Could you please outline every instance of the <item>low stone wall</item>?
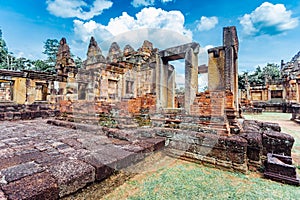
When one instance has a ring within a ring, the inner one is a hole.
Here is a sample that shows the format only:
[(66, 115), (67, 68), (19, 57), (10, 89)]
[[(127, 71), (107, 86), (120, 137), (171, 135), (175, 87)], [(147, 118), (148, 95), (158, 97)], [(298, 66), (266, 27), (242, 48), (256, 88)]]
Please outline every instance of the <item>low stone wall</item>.
[(38, 118), (45, 118), (57, 116), (60, 114), (59, 110), (51, 109), (51, 105), (50, 104), (42, 103), (36, 103), (34, 104), (29, 105), (13, 104), (4, 104), (0, 105), (0, 121), (9, 120), (26, 120)]
[(169, 147), (169, 153), (175, 156), (205, 164), (215, 167), (225, 168), (225, 169), (238, 171), (243, 172), (247, 172), (247, 140), (241, 137), (237, 136), (224, 136), (211, 134), (207, 134), (199, 132), (186, 131), (180, 130), (172, 130), (168, 129), (158, 130), (156, 129), (155, 131), (157, 135), (167, 137), (166, 146)]
[(294, 105), (293, 103), (286, 103), (284, 102), (280, 103), (276, 102), (260, 101), (255, 101), (257, 102), (253, 102), (253, 107), (256, 109), (261, 109), (265, 112), (274, 112), (293, 113), (293, 109)]

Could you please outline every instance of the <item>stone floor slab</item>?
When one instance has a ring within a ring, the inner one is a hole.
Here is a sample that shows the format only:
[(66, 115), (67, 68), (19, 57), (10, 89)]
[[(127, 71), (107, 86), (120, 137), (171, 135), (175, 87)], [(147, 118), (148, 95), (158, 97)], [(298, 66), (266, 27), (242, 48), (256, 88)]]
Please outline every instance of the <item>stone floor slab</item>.
[(163, 142), (162, 140), (156, 140), (147, 139), (139, 144), (134, 144), (134, 142), (121, 140), (117, 138), (110, 138), (106, 136), (101, 127), (97, 126), (85, 126), (81, 127), (76, 125), (76, 130), (64, 127), (50, 125), (45, 122), (48, 120), (38, 119), (34, 120), (12, 121), (4, 121), (0, 122), (0, 193), (1, 196), (1, 186), (6, 199), (47, 199), (63, 197), (82, 188), (87, 184), (96, 180), (99, 181), (109, 177), (115, 170), (119, 170), (145, 158), (145, 149), (150, 152), (160, 148)]
[[(41, 173), (35, 174), (31, 176), (28, 176), (17, 181), (12, 182), (7, 185), (2, 186), (2, 189), (5, 194), (8, 198), (9, 199), (21, 200), (38, 199), (53, 200), (58, 199), (59, 192), (56, 181), (49, 173), (43, 172)], [(1, 195), (0, 198), (1, 200)]]
[(37, 164), (33, 162), (26, 162), (28, 163), (24, 163), (7, 168), (0, 171), (0, 173), (5, 181), (9, 183), (13, 181), (15, 181), (27, 176), (44, 171), (44, 169), (40, 166)]

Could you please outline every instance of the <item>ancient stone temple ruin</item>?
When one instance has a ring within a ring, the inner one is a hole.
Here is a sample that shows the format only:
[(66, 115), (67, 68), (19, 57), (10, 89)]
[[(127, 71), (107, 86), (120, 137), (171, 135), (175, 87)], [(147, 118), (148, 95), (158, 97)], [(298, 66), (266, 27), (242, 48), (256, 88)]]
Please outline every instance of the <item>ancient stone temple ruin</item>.
[[(71, 56), (70, 49), (65, 38), (60, 41), (56, 64), (57, 74), (51, 74), (29, 71), (13, 72), (0, 70), (3, 95), (0, 97), (10, 99), (0, 106), (0, 120), (7, 120), (46, 118), (51, 117), (44, 126), (62, 126), (57, 128), (65, 134), (46, 133), (42, 126), (38, 128), (46, 135), (40, 134), (33, 135), (44, 139), (48, 143), (41, 146), (33, 141), (35, 150), (32, 156), (25, 151), (24, 164), (19, 154), (11, 158), (6, 158), (9, 165), (0, 166), (0, 172), (11, 178), (1, 187), (5, 194), (13, 196), (12, 191), (18, 190), (23, 196), (23, 188), (27, 186), (26, 182), (37, 179), (42, 183), (52, 182), (39, 187), (47, 193), (42, 192), (37, 195), (62, 197), (78, 190), (93, 181), (101, 181), (117, 171), (143, 159), (151, 152), (162, 149), (169, 155), (199, 163), (228, 170), (244, 172), (266, 168), (265, 176), (277, 180), (299, 186), (299, 180), (292, 162), (291, 154), (294, 138), (282, 132), (278, 124), (244, 120), (242, 124), (237, 120), (238, 102), (237, 80), (239, 43), (235, 27), (224, 27), (223, 32), (223, 45), (208, 50), (208, 67), (198, 65), (199, 44), (194, 42), (160, 50), (147, 40), (136, 50), (128, 44), (122, 50), (116, 42), (112, 43), (105, 57), (93, 36), (88, 46), (87, 56), (82, 68), (77, 69)], [(175, 68), (169, 62), (184, 58), (185, 84), (185, 94), (176, 94)], [(11, 170), (18, 170), (19, 165), (33, 167), (33, 175), (16, 178), (11, 176)], [(198, 92), (198, 74), (202, 72), (208, 72), (208, 91)], [(29, 185), (27, 189), (35, 193), (37, 192)], [(27, 142), (29, 136), (23, 135)], [(44, 167), (49, 170), (43, 172)], [(71, 133), (72, 128), (77, 130)]]
[[(265, 79), (264, 84), (258, 84), (254, 83), (250, 85), (247, 78), (246, 79), (245, 89), (240, 90), (240, 101), (241, 105), (247, 107), (254, 106), (254, 112), (260, 112), (265, 111), (276, 112), (293, 113), (292, 120), (298, 122), (299, 114), (300, 95), (299, 90), (299, 80), (300, 76), (299, 59), (299, 51), (290, 61), (285, 63), (283, 60), (281, 61), (280, 76), (279, 78), (274, 80), (270, 80), (266, 75)], [(250, 112), (252, 109), (250, 107)]]
[(284, 63), (284, 61), (281, 62), (281, 72), (283, 84), (283, 92), (286, 100), (289, 104), (293, 104), (292, 107), (292, 114), (293, 112), (292, 120), (294, 120), (299, 123), (300, 123), (300, 52), (298, 52), (291, 60), (290, 62)]

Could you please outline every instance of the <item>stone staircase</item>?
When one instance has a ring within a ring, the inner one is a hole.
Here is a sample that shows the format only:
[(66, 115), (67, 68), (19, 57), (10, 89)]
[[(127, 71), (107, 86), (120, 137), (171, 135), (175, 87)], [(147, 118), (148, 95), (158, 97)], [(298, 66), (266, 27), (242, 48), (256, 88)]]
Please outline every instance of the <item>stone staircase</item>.
[(151, 115), (151, 118), (152, 126), (156, 127), (160, 127), (176, 129), (187, 130), (206, 133), (222, 135), (227, 135), (230, 133), (229, 124), (227, 121), (226, 117), (218, 116), (199, 116), (187, 115), (183, 113), (179, 110), (173, 110), (164, 111), (163, 114), (157, 114)]

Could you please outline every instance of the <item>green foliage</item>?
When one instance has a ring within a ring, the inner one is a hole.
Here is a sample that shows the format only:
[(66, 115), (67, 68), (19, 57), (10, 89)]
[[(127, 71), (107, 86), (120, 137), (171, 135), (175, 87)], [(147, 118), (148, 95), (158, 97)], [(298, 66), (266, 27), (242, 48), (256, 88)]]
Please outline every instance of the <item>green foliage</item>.
[[(57, 70), (55, 70), (56, 59), (56, 55), (58, 51), (59, 43), (57, 39), (47, 39), (45, 43), (44, 41), (44, 49), (43, 54), (47, 55), (47, 59), (44, 62), (49, 66), (45, 69), (43, 68), (44, 70), (42, 71), (47, 72), (53, 73)], [(45, 67), (44, 65), (43, 67)]]
[(16, 71), (17, 70), (31, 70), (33, 66), (33, 64), (34, 62), (29, 59), (22, 57), (18, 58), (16, 58), (14, 63)]
[(49, 68), (50, 69), (46, 62), (42, 60), (38, 60), (40, 59), (33, 61), (34, 65), (34, 66), (33, 70), (40, 71), (48, 72)]
[(0, 68), (3, 68), (7, 67), (7, 63), (8, 49), (6, 45), (6, 43), (2, 37), (2, 31), (0, 28)]
[(74, 60), (76, 67), (77, 68), (81, 68), (83, 63), (82, 59), (80, 57), (76, 56), (76, 58)]
[(246, 80), (248, 76), (248, 72), (244, 72), (241, 76), (239, 73), (238, 78), (238, 88), (241, 89), (246, 89), (246, 84), (247, 80)]
[(269, 63), (262, 69), (259, 65), (253, 73), (244, 72), (243, 74), (239, 75), (238, 76), (238, 81), (239, 89), (245, 89), (246, 85), (248, 84), (251, 86), (265, 86), (268, 84), (275, 84), (279, 81), (280, 77), (280, 69), (278, 65), (273, 63), (271, 64)]

